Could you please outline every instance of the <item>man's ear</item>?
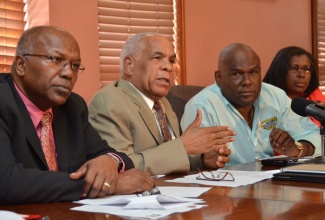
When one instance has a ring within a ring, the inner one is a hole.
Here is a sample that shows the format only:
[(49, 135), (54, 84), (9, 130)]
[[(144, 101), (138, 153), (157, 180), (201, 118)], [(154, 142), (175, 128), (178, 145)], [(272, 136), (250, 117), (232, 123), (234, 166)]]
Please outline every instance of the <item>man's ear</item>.
[(215, 80), (217, 84), (218, 86), (221, 81), (221, 77), (220, 70), (216, 70), (215, 73)]
[(124, 72), (127, 76), (131, 76), (133, 75), (133, 71), (135, 63), (134, 59), (131, 57), (125, 57), (123, 61), (124, 71)]
[(25, 61), (26, 61), (23, 56), (19, 55), (15, 57), (16, 67), (15, 65), (15, 70), (18, 76), (24, 76), (25, 74)]

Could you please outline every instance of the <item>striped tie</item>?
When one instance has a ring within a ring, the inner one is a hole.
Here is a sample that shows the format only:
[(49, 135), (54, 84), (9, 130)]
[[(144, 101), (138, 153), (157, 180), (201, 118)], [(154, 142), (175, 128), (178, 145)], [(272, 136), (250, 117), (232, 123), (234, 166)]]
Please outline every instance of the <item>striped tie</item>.
[(163, 140), (165, 142), (172, 140), (171, 134), (168, 128), (167, 120), (165, 115), (160, 104), (158, 102), (154, 102), (154, 106), (153, 107), (157, 114), (157, 118), (162, 132)]

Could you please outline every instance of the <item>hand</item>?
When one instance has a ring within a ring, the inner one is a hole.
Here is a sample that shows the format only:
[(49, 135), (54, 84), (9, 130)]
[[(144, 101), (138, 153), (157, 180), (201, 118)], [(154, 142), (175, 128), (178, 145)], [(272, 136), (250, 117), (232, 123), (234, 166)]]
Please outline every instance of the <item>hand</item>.
[[(106, 195), (111, 194), (115, 191), (118, 179), (118, 164), (116, 160), (109, 156), (105, 155), (102, 155), (98, 157), (91, 160), (87, 162), (82, 166), (74, 173), (70, 173), (70, 178), (75, 180), (79, 179), (84, 178), (84, 183), (82, 191), (82, 196), (84, 197), (86, 196), (92, 198), (98, 197), (102, 197)], [(104, 183), (110, 184), (105, 186)]]
[(141, 193), (144, 191), (151, 191), (154, 186), (154, 181), (149, 172), (142, 171), (138, 169), (134, 168), (133, 169), (127, 170), (123, 172), (119, 173), (117, 186), (114, 192), (114, 194), (130, 194), (138, 192)]
[(211, 151), (216, 150), (221, 147), (227, 147), (227, 143), (235, 141), (233, 135), (236, 135), (236, 132), (232, 131), (229, 127), (225, 126), (200, 127), (202, 119), (202, 115), (201, 110), (197, 109), (197, 115), (195, 119), (192, 123), (184, 132), (180, 137), (186, 150), (187, 154), (199, 154), (206, 153)]
[(280, 129), (276, 128), (274, 128), (270, 134), (270, 144), (271, 146), (277, 153), (282, 154), (293, 157), (298, 155), (300, 153), (299, 152), (295, 144), (295, 140), (291, 137), (289, 133)]
[(203, 161), (205, 168), (217, 169), (220, 168), (224, 167), (227, 162), (229, 162), (229, 155), (231, 154), (231, 150), (226, 147), (220, 147), (222, 148), (218, 148), (217, 151), (212, 151), (203, 155)]

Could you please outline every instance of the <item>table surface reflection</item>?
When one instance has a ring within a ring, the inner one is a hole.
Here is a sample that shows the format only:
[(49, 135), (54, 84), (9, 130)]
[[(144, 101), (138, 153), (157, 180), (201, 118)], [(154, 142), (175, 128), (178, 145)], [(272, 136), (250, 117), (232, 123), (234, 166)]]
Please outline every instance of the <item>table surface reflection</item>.
[[(323, 219), (325, 215), (325, 184), (276, 180), (269, 179), (254, 184), (233, 188), (216, 186), (199, 197), (205, 200), (208, 206), (203, 208), (183, 213), (175, 214), (169, 216), (163, 219), (193, 219), (197, 220), (202, 219), (240, 219), (244, 218), (255, 219)], [(8, 210), (20, 213), (36, 213), (45, 216), (49, 216), (51, 220), (60, 219), (96, 220), (113, 219), (124, 219), (121, 217), (104, 214), (75, 211), (69, 209), (80, 205), (69, 202), (61, 203), (37, 204), (26, 205), (0, 206), (0, 210)], [(229, 167), (226, 169), (249, 170), (266, 170), (273, 169), (276, 167), (262, 167), (259, 162), (255, 162)], [(156, 180), (156, 186), (194, 186), (201, 187), (197, 184), (170, 183), (163, 181), (167, 179), (173, 179), (180, 176), (175, 175), (171, 175)]]

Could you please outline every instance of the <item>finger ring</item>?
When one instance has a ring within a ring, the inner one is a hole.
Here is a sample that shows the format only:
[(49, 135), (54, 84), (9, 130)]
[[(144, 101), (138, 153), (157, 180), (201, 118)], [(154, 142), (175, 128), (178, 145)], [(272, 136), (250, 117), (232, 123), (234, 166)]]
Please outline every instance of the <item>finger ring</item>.
[(103, 185), (108, 187), (109, 188), (110, 188), (110, 184), (106, 182), (105, 181)]

